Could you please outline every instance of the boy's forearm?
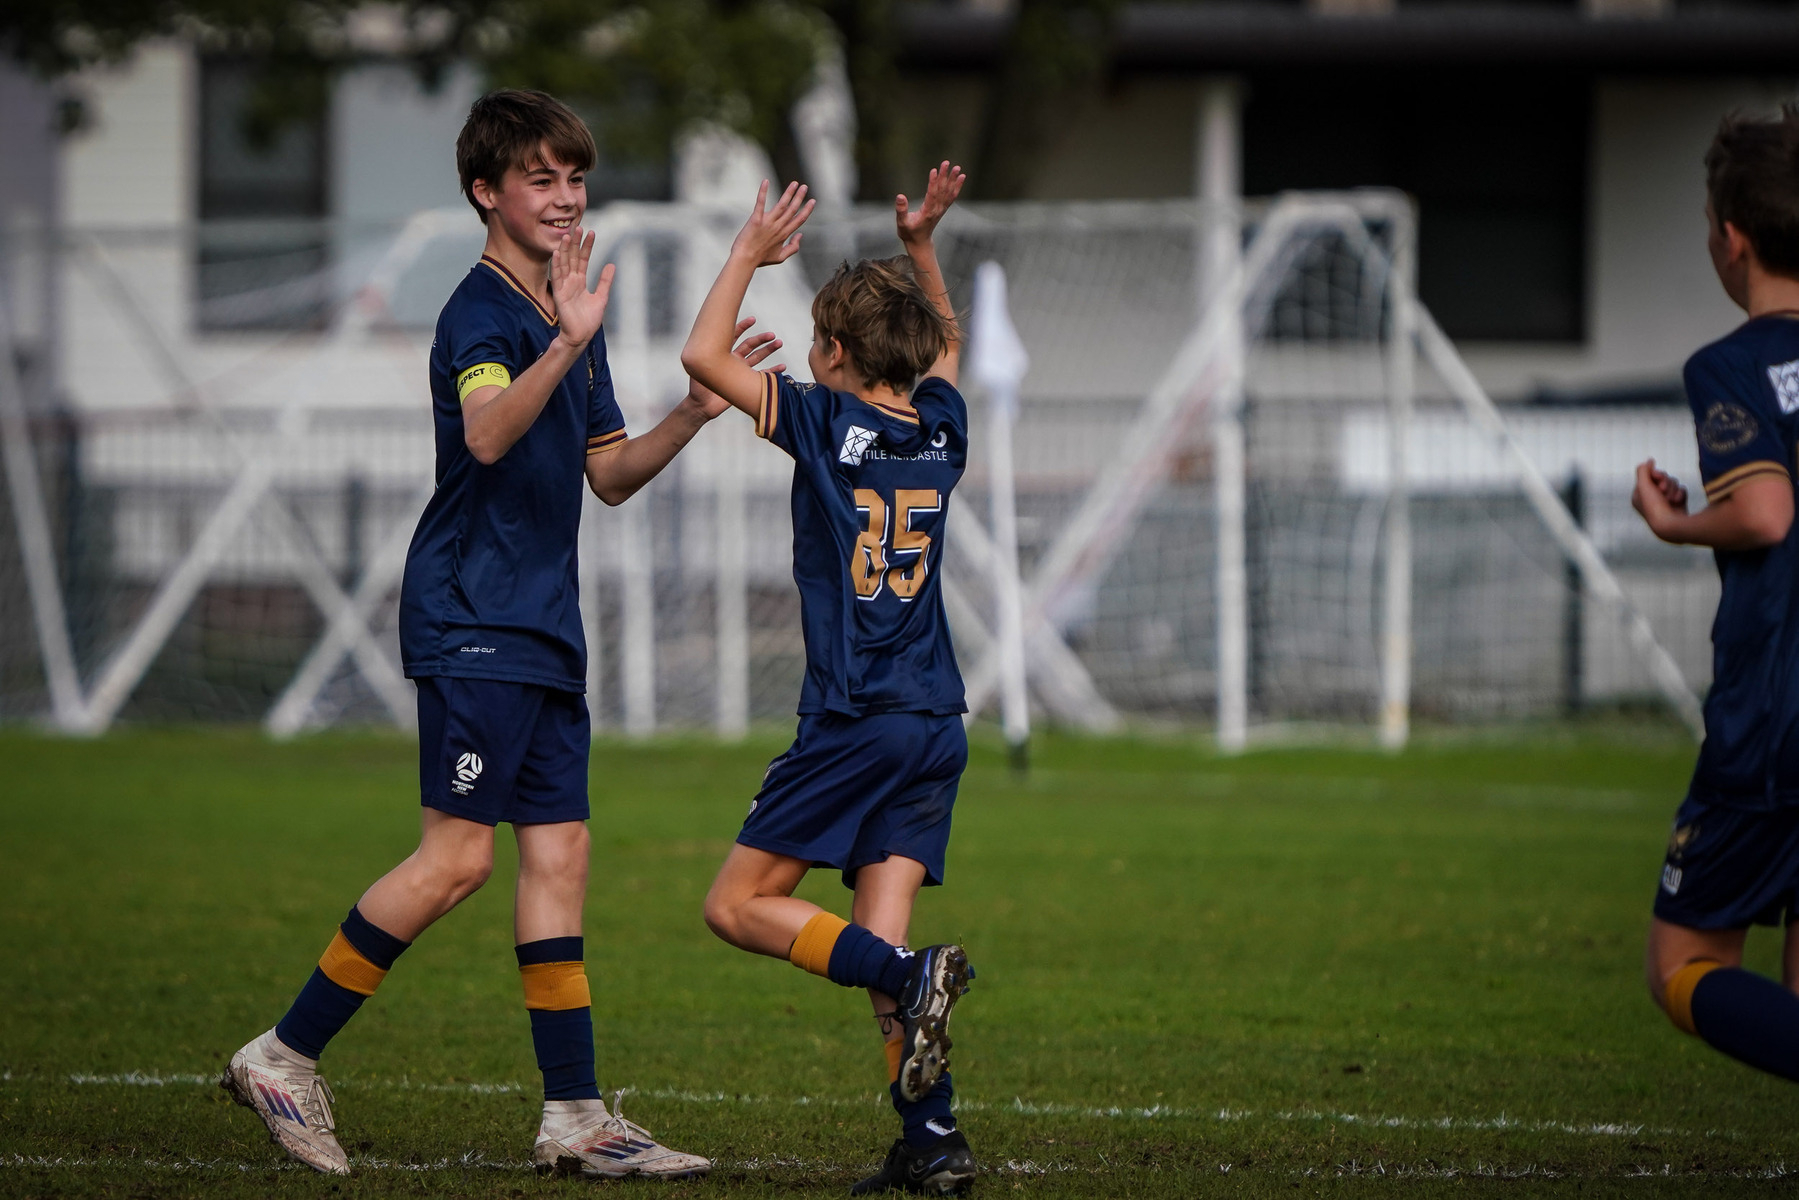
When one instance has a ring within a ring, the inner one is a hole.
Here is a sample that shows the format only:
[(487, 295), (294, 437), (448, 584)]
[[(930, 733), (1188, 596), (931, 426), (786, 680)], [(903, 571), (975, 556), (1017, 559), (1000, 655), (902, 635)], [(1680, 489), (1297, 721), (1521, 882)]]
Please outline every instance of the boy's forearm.
[(571, 348), (558, 337), (541, 357), (496, 395), (477, 405), (465, 404), (463, 411), (465, 443), (478, 460), (490, 465), (504, 455), (526, 432), (541, 413), (550, 396), (580, 356), (582, 348)]
[(591, 465), (588, 473), (590, 487), (599, 498), (610, 506), (622, 503), (661, 472), (708, 421), (690, 396), (684, 399), (667, 416), (645, 435), (629, 439), (615, 450), (603, 453)]
[(951, 337), (942, 354), (931, 367), (929, 373), (945, 380), (953, 386), (959, 383), (959, 359), (961, 347), (961, 333), (932, 240), (927, 238), (905, 242), (905, 248), (913, 266), (914, 275), (929, 299), (950, 326)]
[(1785, 513), (1761, 511), (1761, 507), (1744, 504), (1742, 491), (1693, 513), (1668, 510), (1649, 522), (1651, 530), (1659, 539), (1673, 544), (1699, 546), (1730, 551), (1754, 550), (1777, 544), (1784, 538), (1792, 518), (1790, 504)]
[(948, 296), (947, 286), (944, 279), (932, 239), (927, 237), (918, 241), (905, 243), (905, 248), (913, 266), (914, 276), (939, 312), (954, 326), (956, 322), (956, 316)]
[(733, 253), (728, 259), (702, 303), (681, 355), (682, 366), (702, 384), (722, 394), (721, 384), (733, 363), (741, 363), (731, 353), (737, 318), (757, 265)]

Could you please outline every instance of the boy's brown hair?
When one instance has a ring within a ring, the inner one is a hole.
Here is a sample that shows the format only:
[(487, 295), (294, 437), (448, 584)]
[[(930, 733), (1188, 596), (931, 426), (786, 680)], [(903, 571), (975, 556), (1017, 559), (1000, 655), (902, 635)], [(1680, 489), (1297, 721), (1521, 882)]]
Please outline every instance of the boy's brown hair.
[(1708, 200), (1720, 229), (1727, 221), (1745, 235), (1765, 269), (1780, 275), (1799, 278), (1799, 105), (1787, 102), (1774, 117), (1733, 112), (1724, 118), (1705, 157)]
[(456, 161), (462, 191), (485, 225), (488, 213), (476, 199), (472, 185), (480, 179), (496, 189), (509, 168), (529, 169), (539, 163), (545, 148), (554, 159), (583, 171), (590, 170), (598, 157), (594, 141), (586, 125), (566, 104), (538, 90), (502, 89), (483, 95), (473, 104), (456, 142)]
[(954, 324), (940, 313), (913, 275), (909, 258), (903, 256), (842, 264), (815, 297), (811, 310), (820, 343), (835, 339), (866, 384), (884, 384), (906, 393), (952, 344), (958, 335)]

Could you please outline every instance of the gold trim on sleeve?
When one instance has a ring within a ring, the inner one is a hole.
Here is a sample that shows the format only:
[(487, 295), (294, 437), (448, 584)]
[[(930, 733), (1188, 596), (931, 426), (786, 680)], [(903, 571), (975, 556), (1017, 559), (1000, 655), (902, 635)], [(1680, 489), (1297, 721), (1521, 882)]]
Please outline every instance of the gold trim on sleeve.
[(1715, 502), (1728, 496), (1751, 478), (1767, 475), (1790, 479), (1791, 475), (1784, 465), (1772, 460), (1757, 460), (1731, 469), (1705, 484), (1704, 491), (1708, 502)]

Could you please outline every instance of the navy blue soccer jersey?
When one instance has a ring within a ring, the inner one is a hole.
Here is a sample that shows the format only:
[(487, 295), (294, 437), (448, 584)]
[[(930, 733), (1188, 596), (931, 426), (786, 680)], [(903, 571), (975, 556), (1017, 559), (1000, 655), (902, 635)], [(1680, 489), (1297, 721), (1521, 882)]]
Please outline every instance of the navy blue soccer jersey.
[(466, 447), (461, 402), (479, 386), (505, 386), (539, 359), (559, 332), (557, 318), (504, 266), (485, 255), (454, 292), (439, 317), (429, 367), (436, 436), (436, 489), (419, 522), (408, 553), (401, 598), (400, 637), (405, 674), (499, 680), (584, 691), (587, 652), (578, 604), (576, 548), (588, 454), (615, 450), (627, 437), (606, 362), (603, 335), (597, 333), (583, 358), (566, 375), (529, 429), (497, 462), (483, 466)]
[(959, 713), (966, 711), (964, 687), (955, 658), (938, 583), (951, 493), (964, 471), (967, 451), (967, 406), (957, 390), (941, 378), (927, 377), (911, 395), (915, 412), (869, 404), (852, 394), (767, 373), (756, 430), (795, 459), (792, 501), (794, 577), (800, 591), (807, 664), (798, 713), (837, 713), (855, 717), (888, 712)]
[[(1714, 551), (1723, 588), (1713, 629), (1713, 681), (1704, 706), (1706, 734), (1692, 784), (1693, 794), (1737, 807), (1772, 808), (1799, 803), (1799, 589), (1799, 522), (1779, 545), (1751, 551)], [(1726, 337), (1698, 351), (1687, 361), (1683, 380), (1695, 420), (1701, 472), (1707, 503), (1719, 502), (1751, 479), (1776, 478), (1790, 485), (1799, 435), (1799, 320), (1773, 315), (1750, 320)]]

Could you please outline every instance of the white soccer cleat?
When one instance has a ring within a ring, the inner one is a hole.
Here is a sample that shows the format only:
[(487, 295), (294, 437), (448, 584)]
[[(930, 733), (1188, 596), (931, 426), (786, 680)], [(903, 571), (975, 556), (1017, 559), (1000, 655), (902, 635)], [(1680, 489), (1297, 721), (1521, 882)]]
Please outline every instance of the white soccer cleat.
[(316, 1072), (317, 1060), (304, 1057), (281, 1043), (272, 1029), (238, 1050), (225, 1070), (219, 1085), (239, 1104), (251, 1109), (264, 1121), (272, 1140), (296, 1159), (323, 1173), (350, 1175), (347, 1156), (332, 1132), (336, 1126), (330, 1106), (334, 1098), (325, 1080)]
[(539, 1173), (611, 1179), (636, 1175), (668, 1179), (690, 1178), (707, 1174), (712, 1166), (709, 1159), (672, 1150), (656, 1142), (648, 1131), (619, 1115), (621, 1093), (615, 1092), (613, 1107), (609, 1112), (603, 1099), (546, 1101), (532, 1157)]

